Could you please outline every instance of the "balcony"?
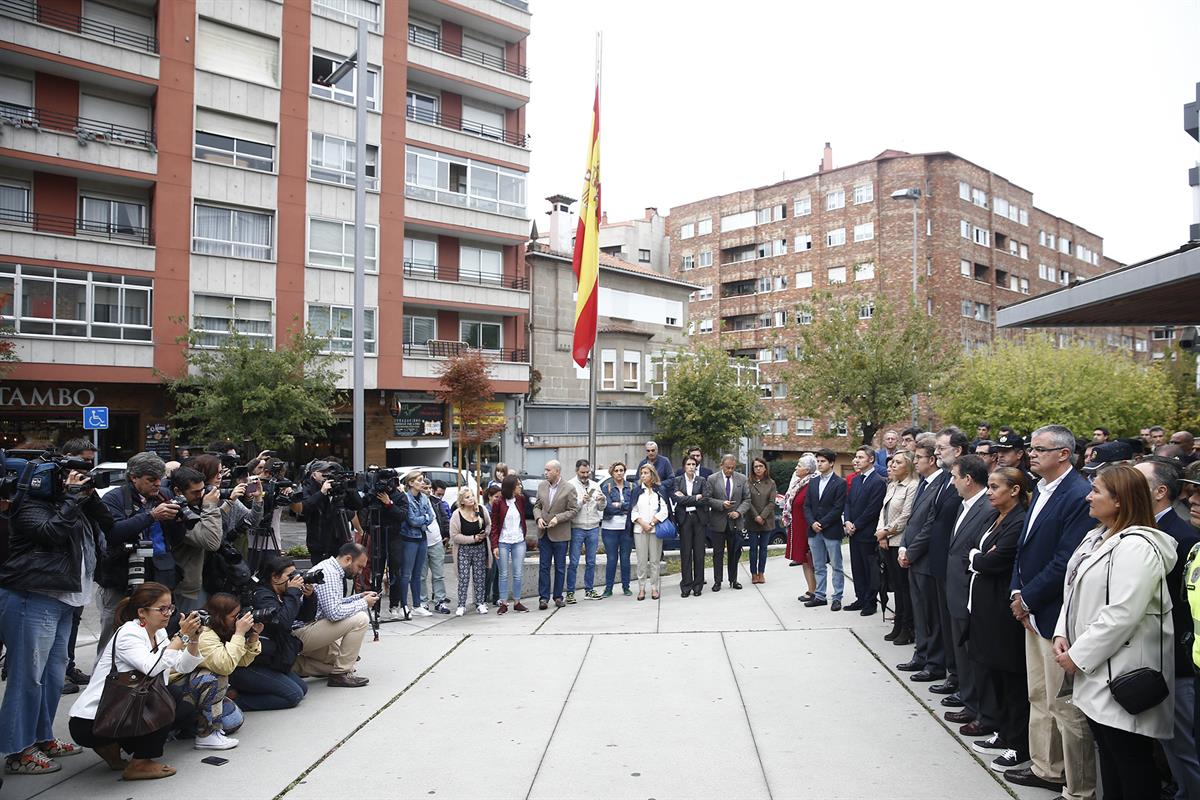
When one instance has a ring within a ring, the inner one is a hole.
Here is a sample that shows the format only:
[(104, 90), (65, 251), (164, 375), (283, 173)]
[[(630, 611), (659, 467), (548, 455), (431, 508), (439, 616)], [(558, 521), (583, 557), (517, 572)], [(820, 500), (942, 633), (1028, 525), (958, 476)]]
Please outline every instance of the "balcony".
[(506, 162), (528, 169), (530, 161), (527, 135), (473, 122), (440, 112), (409, 106), (407, 110), (407, 118), (410, 122), (406, 129), (406, 137), (438, 150), (453, 150), (469, 153), (484, 159)]
[(497, 56), (446, 42), (440, 36), (421, 30), (409, 29), (409, 67), (422, 73), (422, 84), (480, 99), (507, 109), (521, 108), (528, 102), (530, 83), (526, 68)]
[(152, 233), (149, 229), (124, 225), (111, 225), (82, 219), (14, 210), (2, 210), (0, 214), (0, 251), (10, 258), (35, 258), (65, 263), (152, 271), (156, 267)]
[[(439, 379), (439, 366), (448, 358), (471, 349), (466, 342), (431, 340), (423, 345), (406, 343), (403, 347), (403, 377)], [(491, 361), (490, 376), (495, 381), (528, 383), (530, 369), (528, 351), (524, 349), (505, 349), (494, 351), (483, 351), (484, 358)]]
[[(53, 53), (90, 64), (102, 64), (112, 68), (156, 80), (159, 74), (158, 41), (154, 35), (118, 26), (51, 8), (35, 0), (0, 0), (0, 39), (37, 50)], [(153, 20), (147, 19), (148, 27), (153, 28)]]
[(405, 261), (403, 269), (405, 278), (404, 297), (431, 302), (436, 305), (452, 306), (469, 305), (524, 312), (530, 309), (528, 279), (524, 277), (497, 276), (458, 269), (457, 277), (448, 277), (446, 273), (454, 270), (441, 269), (436, 265)]
[(421, 228), (420, 222), (430, 223), (428, 230), (435, 232), (444, 232), (446, 226), (472, 229), (470, 238), (481, 241), (510, 244), (527, 241), (530, 231), (530, 221), (523, 216), (517, 217), (466, 207), (469, 203), (467, 196), (463, 194), (407, 184), (405, 188), (405, 215), (416, 225), (406, 223), (406, 228)]
[(459, 43), (446, 42), (441, 36), (428, 33), (422, 30), (410, 27), (409, 32), (409, 44), (416, 44), (497, 70), (528, 79), (528, 72), (524, 65), (508, 61), (500, 57), (464, 46)]
[(13, 129), (0, 140), (4, 147), (88, 164), (148, 173), (157, 172), (157, 152), (154, 132), (93, 119), (69, 115), (43, 108), (36, 108), (0, 101), (0, 126)]

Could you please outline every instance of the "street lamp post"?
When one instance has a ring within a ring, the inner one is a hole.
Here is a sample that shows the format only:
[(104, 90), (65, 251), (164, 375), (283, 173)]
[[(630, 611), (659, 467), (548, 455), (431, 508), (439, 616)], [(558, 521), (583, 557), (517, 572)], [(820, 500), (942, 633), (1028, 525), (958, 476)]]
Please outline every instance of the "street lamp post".
[(323, 85), (332, 87), (352, 71), (357, 69), (355, 99), (356, 124), (355, 133), (354, 275), (353, 310), (352, 434), (353, 448), (353, 469), (360, 472), (365, 469), (365, 412), (364, 395), (365, 373), (364, 328), (365, 309), (366, 163), (367, 108), (366, 97), (368, 78), (363, 67), (368, 57), (368, 22), (360, 18), (357, 29), (357, 51), (335, 68), (330, 75), (318, 81)]
[[(912, 297), (914, 308), (918, 305), (917, 297), (918, 291), (918, 279), (917, 250), (918, 236), (917, 221), (918, 205), (922, 195), (921, 189), (915, 187), (894, 191), (890, 197), (895, 200), (912, 200), (912, 230), (913, 234), (912, 255)], [(911, 424), (916, 427), (918, 419), (918, 394), (913, 394), (911, 400)]]

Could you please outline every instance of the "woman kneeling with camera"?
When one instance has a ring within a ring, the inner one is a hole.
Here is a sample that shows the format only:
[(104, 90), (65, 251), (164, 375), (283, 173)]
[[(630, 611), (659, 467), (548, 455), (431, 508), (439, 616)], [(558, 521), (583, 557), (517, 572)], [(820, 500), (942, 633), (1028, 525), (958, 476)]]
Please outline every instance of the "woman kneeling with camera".
[(248, 666), (240, 666), (230, 674), (230, 684), (238, 693), (237, 702), (243, 711), (275, 710), (296, 707), (307, 693), (307, 683), (291, 671), (302, 644), (291, 633), (293, 623), (299, 614), (302, 601), (313, 593), (312, 584), (306, 584), (291, 559), (277, 555), (266, 557), (259, 570), (259, 585), (253, 595), (253, 606), (263, 625), (258, 638), (260, 651)]
[[(98, 660), (88, 685), (71, 708), (69, 727), (72, 736), (77, 743), (95, 750), (113, 770), (122, 770), (125, 781), (162, 778), (175, 774), (176, 769), (155, 760), (162, 757), (164, 744), (172, 727), (170, 716), (164, 717), (161, 727), (141, 734), (110, 738), (97, 733), (97, 729), (107, 730), (110, 714), (119, 710), (107, 699), (102, 710), (101, 702), (110, 673), (137, 673), (166, 681), (168, 670), (190, 671), (201, 663), (197, 639), (201, 619), (194, 613), (180, 620), (180, 633), (169, 640), (165, 629), (175, 609), (170, 590), (161, 584), (149, 582), (142, 584), (117, 606), (115, 624), (118, 629)], [(125, 762), (120, 751), (130, 752), (133, 760)]]

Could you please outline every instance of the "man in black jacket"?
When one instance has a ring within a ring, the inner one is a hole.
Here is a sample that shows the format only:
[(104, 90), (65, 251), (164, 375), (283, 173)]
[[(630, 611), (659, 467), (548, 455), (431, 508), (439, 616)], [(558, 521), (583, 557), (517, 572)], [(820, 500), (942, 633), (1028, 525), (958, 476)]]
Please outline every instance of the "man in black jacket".
[(817, 588), (813, 598), (803, 603), (807, 607), (826, 606), (826, 564), (832, 567), (833, 596), (830, 607), (832, 611), (841, 611), (844, 579), (841, 543), (844, 536), (843, 515), (846, 499), (846, 481), (835, 473), (836, 453), (828, 449), (820, 449), (815, 454), (819, 473), (810, 479), (804, 503), (804, 514), (809, 527), (809, 540), (817, 582)]
[[(408, 513), (408, 501), (397, 480), (396, 485), (387, 487), (376, 493), (375, 500), (379, 505), (379, 518), (389, 578), (388, 591), (389, 604), (386, 613), (381, 615), (388, 619), (408, 619), (408, 615), (403, 615), (399, 612), (402, 584), (407, 582), (403, 567), (401, 530)], [(384, 568), (384, 563), (371, 563), (373, 573)]]
[(326, 461), (311, 464), (309, 476), (304, 482), (301, 504), (306, 523), (306, 540), (311, 562), (315, 564), (329, 557), (352, 538), (347, 512), (362, 509), (362, 501), (357, 491), (338, 484), (344, 480), (344, 474), (339, 465)]

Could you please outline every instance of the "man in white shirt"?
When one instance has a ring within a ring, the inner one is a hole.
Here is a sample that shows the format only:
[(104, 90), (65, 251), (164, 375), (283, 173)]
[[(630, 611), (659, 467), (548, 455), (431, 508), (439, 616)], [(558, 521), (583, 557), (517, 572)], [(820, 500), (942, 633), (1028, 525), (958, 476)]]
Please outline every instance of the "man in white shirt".
[(599, 531), (606, 500), (598, 482), (591, 479), (591, 465), (587, 459), (579, 459), (576, 463), (576, 474), (567, 483), (578, 495), (578, 510), (572, 521), (568, 568), (566, 578), (566, 604), (576, 604), (575, 591), (581, 549), (585, 554), (586, 565), (584, 577), (585, 597), (589, 599), (602, 599), (594, 589), (596, 559), (599, 543)]

